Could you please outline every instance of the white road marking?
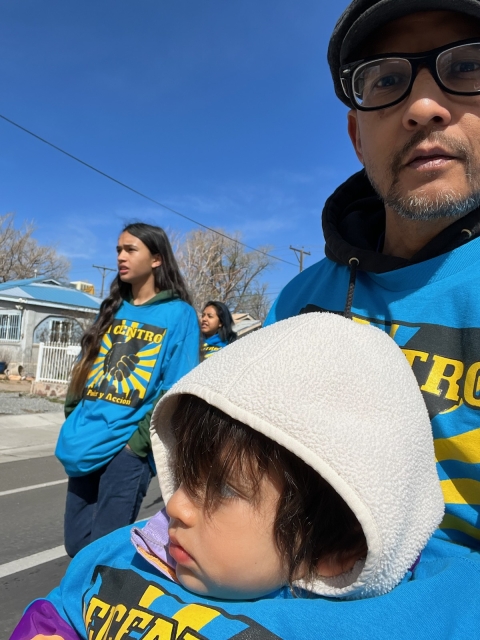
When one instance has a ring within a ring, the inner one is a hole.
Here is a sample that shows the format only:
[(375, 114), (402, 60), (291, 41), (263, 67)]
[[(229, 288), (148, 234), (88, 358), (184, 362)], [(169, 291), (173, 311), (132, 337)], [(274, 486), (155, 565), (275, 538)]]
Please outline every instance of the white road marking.
[(68, 482), (68, 479), (62, 479), (60, 480), (54, 481), (23, 487), (18, 488), (4, 491), (0, 491), (0, 497), (3, 496), (23, 492), (56, 485), (61, 484)]
[(31, 555), (17, 560), (0, 565), (0, 578), (2, 578), (21, 571), (32, 568), (38, 565), (57, 559), (66, 555), (65, 549), (63, 545), (57, 547)]
[[(33, 554), (17, 560), (0, 565), (0, 579), (19, 572), (51, 561), (63, 557), (67, 555), (64, 546), (62, 545), (57, 547)], [(135, 521), (135, 524), (144, 522), (152, 516)], [(163, 508), (163, 501), (160, 507)]]

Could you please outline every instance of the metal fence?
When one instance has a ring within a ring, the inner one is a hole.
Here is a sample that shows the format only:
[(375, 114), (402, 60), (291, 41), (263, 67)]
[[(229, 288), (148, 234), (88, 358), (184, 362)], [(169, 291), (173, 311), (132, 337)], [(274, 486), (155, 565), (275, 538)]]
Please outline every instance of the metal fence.
[(70, 381), (71, 371), (81, 349), (80, 345), (67, 345), (63, 343), (45, 343), (41, 342), (39, 348), (36, 381), (56, 383), (67, 383)]

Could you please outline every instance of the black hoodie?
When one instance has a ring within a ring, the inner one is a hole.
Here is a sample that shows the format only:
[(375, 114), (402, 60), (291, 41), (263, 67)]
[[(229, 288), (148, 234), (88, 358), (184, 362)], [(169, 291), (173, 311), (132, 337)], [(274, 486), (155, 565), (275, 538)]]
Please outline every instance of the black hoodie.
[(480, 208), (455, 221), (435, 237), (410, 259), (381, 254), (385, 224), (385, 212), (383, 204), (371, 185), (364, 170), (352, 176), (338, 188), (327, 200), (323, 211), (322, 222), (326, 244), (325, 253), (328, 258), (339, 264), (348, 265), (351, 258), (355, 257), (358, 261), (358, 269), (375, 273), (383, 273), (421, 262), (451, 251), (480, 234)]

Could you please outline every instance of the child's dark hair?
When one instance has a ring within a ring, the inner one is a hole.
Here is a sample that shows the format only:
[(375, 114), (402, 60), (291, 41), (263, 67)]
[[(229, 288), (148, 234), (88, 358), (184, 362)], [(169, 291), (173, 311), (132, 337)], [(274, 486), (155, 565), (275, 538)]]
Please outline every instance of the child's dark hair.
[(262, 477), (267, 473), (278, 480), (281, 491), (274, 523), (274, 535), (277, 546), (287, 569), (287, 580), (291, 587), (297, 573), (301, 568), (306, 572), (303, 577), (308, 581), (318, 575), (316, 568), (319, 561), (334, 561), (341, 564), (367, 555), (367, 544), (361, 525), (349, 507), (333, 488), (317, 472), (291, 452), (272, 440), (231, 417), (197, 397), (187, 394), (181, 396), (172, 418), (172, 428), (176, 440), (175, 463), (176, 480), (193, 497), (202, 497), (206, 511), (212, 513), (223, 500), (222, 488), (231, 478), (240, 477), (254, 497)]

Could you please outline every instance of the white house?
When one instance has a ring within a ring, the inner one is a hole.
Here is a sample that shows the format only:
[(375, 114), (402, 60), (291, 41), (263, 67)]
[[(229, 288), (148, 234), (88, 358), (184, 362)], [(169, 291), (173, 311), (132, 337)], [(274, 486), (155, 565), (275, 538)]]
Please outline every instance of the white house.
[(39, 342), (78, 343), (85, 327), (95, 318), (101, 303), (100, 299), (92, 295), (60, 283), (55, 280), (38, 277), (25, 280), (10, 281), (0, 284), (0, 362), (7, 362), (10, 373), (18, 373), (19, 365), (24, 373), (34, 373), (37, 360)]

